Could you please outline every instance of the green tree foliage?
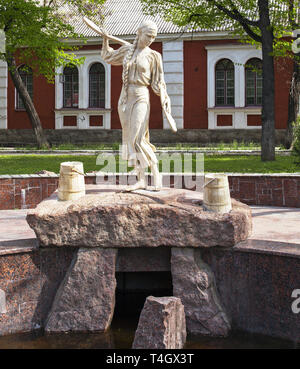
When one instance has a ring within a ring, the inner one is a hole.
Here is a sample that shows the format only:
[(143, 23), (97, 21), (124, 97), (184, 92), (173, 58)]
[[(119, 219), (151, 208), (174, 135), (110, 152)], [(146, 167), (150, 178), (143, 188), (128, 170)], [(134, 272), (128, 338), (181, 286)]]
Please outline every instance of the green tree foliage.
[(24, 64), (32, 69), (35, 75), (43, 75), (50, 82), (54, 82), (55, 71), (58, 66), (64, 66), (70, 64), (79, 64), (83, 62), (83, 58), (77, 58), (72, 51), (76, 50), (76, 46), (72, 46), (66, 42), (66, 39), (84, 40), (83, 36), (69, 22), (71, 16), (78, 18), (84, 16), (101, 19), (100, 14), (104, 0), (0, 0), (0, 29), (4, 30), (6, 39), (6, 43), (4, 52), (0, 53), (0, 59), (6, 61), (8, 66), (9, 71), (16, 88), (22, 99), (35, 133), (39, 147), (43, 146), (50, 147), (43, 132), (41, 123), (32, 101), (20, 77), (17, 66), (21, 64)]
[(47, 80), (53, 82), (55, 73), (55, 68), (62, 65), (66, 65), (70, 63), (79, 64), (83, 60), (75, 57), (74, 53), (66, 53), (66, 51), (77, 50), (76, 46), (72, 46), (65, 41), (67, 38), (72, 39), (84, 40), (83, 36), (75, 30), (73, 26), (69, 24), (68, 17), (72, 16), (72, 12), (78, 17), (85, 15), (91, 17), (98, 15), (104, 0), (0, 0), (0, 29), (4, 30), (6, 38), (6, 52), (0, 54), (0, 58), (6, 61), (9, 57), (18, 55), (18, 63), (23, 63), (29, 66), (33, 69), (35, 74), (41, 74), (45, 76)]
[[(168, 21), (170, 21), (179, 26), (194, 29), (208, 30), (212, 31), (216, 29), (225, 29), (254, 44), (261, 41), (261, 34), (259, 9), (260, 5), (258, 0), (158, 0), (141, 0), (145, 12), (152, 15), (161, 14)], [(266, 5), (270, 14), (270, 26), (273, 32), (274, 38), (274, 43), (279, 48), (275, 50), (280, 55), (286, 55), (287, 51), (291, 52), (291, 40), (282, 40), (282, 36), (292, 36), (292, 31), (300, 25), (298, 24), (300, 0), (266, 0)]]

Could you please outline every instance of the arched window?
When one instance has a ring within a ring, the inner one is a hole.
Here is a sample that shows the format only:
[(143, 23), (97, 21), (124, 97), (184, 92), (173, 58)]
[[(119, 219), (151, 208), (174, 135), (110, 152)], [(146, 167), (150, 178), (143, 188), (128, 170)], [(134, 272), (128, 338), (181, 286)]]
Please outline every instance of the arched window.
[(234, 106), (234, 66), (232, 62), (228, 59), (222, 59), (216, 64), (215, 73), (215, 87), (216, 95), (215, 104), (218, 106)]
[(92, 108), (105, 108), (105, 70), (104, 66), (100, 63), (94, 63), (91, 67), (89, 73), (89, 107)]
[(79, 89), (78, 74), (78, 70), (76, 66), (71, 65), (66, 67), (65, 66), (63, 73), (64, 77), (63, 92), (63, 106), (66, 108), (78, 108), (78, 93)]
[(253, 105), (262, 105), (262, 61), (257, 58), (251, 58), (246, 64), (245, 68), (246, 98), (246, 106)]
[[(33, 76), (32, 69), (29, 67), (25, 67), (27, 66), (23, 65), (18, 68), (18, 70), (21, 78), (31, 98), (32, 100), (33, 98)], [(16, 100), (16, 109), (21, 110), (25, 110), (25, 107), (19, 93), (17, 91)]]

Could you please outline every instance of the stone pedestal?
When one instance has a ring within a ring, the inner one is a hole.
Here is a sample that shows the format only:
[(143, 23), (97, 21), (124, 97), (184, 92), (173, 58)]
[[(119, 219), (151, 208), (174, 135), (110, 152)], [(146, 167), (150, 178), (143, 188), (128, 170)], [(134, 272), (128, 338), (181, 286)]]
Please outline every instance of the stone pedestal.
[[(223, 214), (205, 211), (202, 206), (202, 194), (193, 191), (167, 188), (159, 192), (140, 190), (130, 193), (122, 192), (122, 186), (86, 186), (87, 194), (79, 199), (71, 201), (58, 201), (56, 193), (28, 212), (27, 221), (36, 234), (41, 247), (54, 247), (79, 248), (78, 252), (74, 258), (66, 275), (57, 292), (45, 326), (46, 332), (87, 331), (104, 331), (109, 327), (114, 311), (116, 282), (115, 277), (116, 257), (118, 249), (130, 248), (132, 252), (144, 250), (150, 251), (152, 247), (172, 250), (171, 267), (173, 281), (174, 295), (180, 298), (185, 308), (188, 332), (209, 335), (226, 336), (231, 326), (219, 300), (213, 274), (197, 253), (201, 248), (218, 247), (232, 247), (239, 242), (248, 238), (252, 229), (251, 211), (248, 206), (232, 199), (232, 209), (229, 213)], [(161, 309), (174, 303), (172, 299), (168, 301), (150, 301)], [(139, 259), (132, 257), (132, 262)], [(165, 333), (160, 333), (163, 338)], [(163, 317), (161, 323), (165, 322)]]
[(184, 308), (179, 298), (173, 297), (157, 297), (149, 296), (146, 300), (144, 307), (141, 313), (132, 348), (137, 349), (180, 349), (184, 346), (186, 338), (186, 328)]

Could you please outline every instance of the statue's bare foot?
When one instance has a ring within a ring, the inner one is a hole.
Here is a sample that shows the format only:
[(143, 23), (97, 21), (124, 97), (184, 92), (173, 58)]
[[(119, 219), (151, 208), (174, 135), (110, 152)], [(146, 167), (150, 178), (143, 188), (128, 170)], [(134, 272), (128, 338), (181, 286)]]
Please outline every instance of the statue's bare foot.
[(160, 191), (162, 187), (162, 177), (160, 173), (156, 173), (156, 175), (154, 177), (154, 191)]
[(123, 191), (128, 192), (129, 192), (140, 189), (146, 189), (147, 186), (146, 185), (145, 180), (139, 180), (138, 182), (133, 185), (132, 185), (128, 187)]
[(153, 190), (156, 191), (160, 191), (162, 189), (162, 185), (161, 184), (157, 184), (156, 186), (155, 184)]
[(154, 185), (152, 186), (147, 186), (147, 189), (151, 191), (160, 191), (162, 188), (162, 184), (160, 183), (154, 183)]

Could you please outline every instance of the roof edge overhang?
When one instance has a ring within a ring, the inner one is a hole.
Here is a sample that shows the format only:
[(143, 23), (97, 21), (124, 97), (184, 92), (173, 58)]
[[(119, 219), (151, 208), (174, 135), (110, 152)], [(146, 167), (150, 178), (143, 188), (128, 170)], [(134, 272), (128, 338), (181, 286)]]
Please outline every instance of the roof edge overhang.
[(205, 49), (208, 50), (213, 50), (228, 49), (226, 50), (235, 49), (257, 49), (258, 47), (258, 46), (250, 44), (240, 43), (236, 44), (234, 44), (210, 45), (205, 46)]
[[(179, 34), (181, 33), (158, 34), (155, 40), (159, 42), (168, 41), (168, 42), (175, 41), (185, 41), (208, 40), (227, 40), (225, 39), (232, 40), (234, 39), (237, 40), (241, 38), (239, 36), (235, 35), (228, 31), (212, 31), (208, 32), (186, 33)], [(71, 45), (97, 45), (102, 42), (101, 36), (92, 36), (88, 37), (85, 37), (86, 42), (81, 40), (75, 39), (69, 39), (63, 40), (67, 43)], [(118, 37), (127, 41), (133, 41), (137, 35), (123, 35)], [(111, 42), (109, 43), (113, 44), (116, 42)]]

